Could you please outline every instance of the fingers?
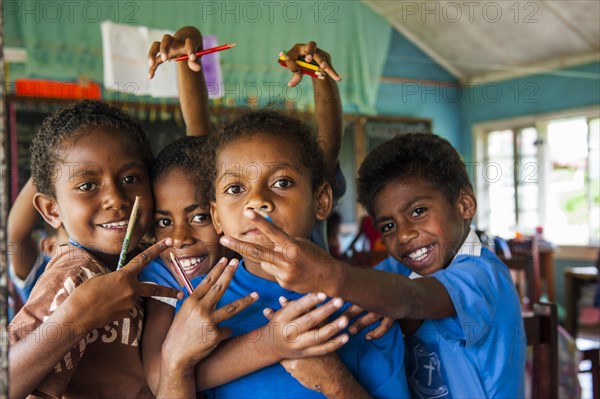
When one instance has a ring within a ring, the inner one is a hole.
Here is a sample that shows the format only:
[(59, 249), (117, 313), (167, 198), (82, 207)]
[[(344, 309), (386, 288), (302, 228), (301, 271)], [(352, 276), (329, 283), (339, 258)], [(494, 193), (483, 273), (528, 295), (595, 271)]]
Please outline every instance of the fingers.
[(274, 248), (268, 248), (259, 244), (250, 243), (239, 240), (229, 236), (224, 236), (220, 238), (220, 243), (224, 246), (238, 253), (244, 257), (257, 262), (273, 262), (281, 257), (274, 250)]
[(322, 50), (318, 50), (315, 54), (314, 59), (318, 64), (320, 69), (325, 71), (331, 78), (337, 81), (341, 81), (341, 77), (339, 75), (331, 65), (330, 58), (329, 54)]
[(313, 60), (314, 55), (317, 49), (317, 43), (313, 41), (309, 41), (304, 48), (304, 54), (305, 61), (310, 64)]
[(234, 275), (238, 265), (239, 261), (236, 259), (232, 259), (227, 266), (223, 271), (218, 277), (215, 283), (211, 286), (209, 291), (206, 294), (203, 299), (206, 305), (210, 308), (214, 308), (222, 297), (229, 285)]
[(246, 209), (244, 212), (244, 216), (253, 221), (255, 226), (259, 230), (269, 238), (272, 242), (283, 247), (288, 245), (291, 241), (290, 237), (282, 230), (273, 223), (268, 220), (260, 214), (251, 209)]
[(214, 314), (214, 319), (215, 323), (219, 323), (230, 318), (244, 310), (256, 301), (259, 297), (258, 293), (254, 292), (250, 294), (229, 304), (225, 305), (217, 310)]
[(379, 326), (374, 329), (366, 334), (365, 338), (368, 340), (381, 338), (384, 335), (390, 330), (393, 325), (395, 321), (394, 319), (386, 317), (384, 317), (381, 322)]
[(160, 44), (160, 48), (159, 49), (160, 53), (160, 57), (163, 62), (168, 60), (169, 50), (171, 47), (172, 42), (175, 40), (171, 35), (164, 35)]
[(196, 288), (195, 287), (193, 294), (189, 297), (199, 300), (205, 296), (213, 286), (220, 277), (223, 272), (228, 264), (227, 259), (223, 257), (219, 261), (211, 270), (208, 274)]
[(383, 317), (379, 314), (370, 312), (363, 316), (353, 323), (349, 330), (350, 334), (356, 334), (364, 328), (376, 322)]
[(188, 37), (185, 39), (185, 43), (184, 45), (186, 54), (190, 55), (187, 62), (189, 68), (198, 73), (201, 69), (201, 65), (199, 60), (197, 60), (196, 54), (197, 45), (195, 41)]
[(179, 299), (183, 299), (184, 293), (174, 288), (162, 286), (157, 284), (151, 283), (139, 282), (136, 286), (135, 290), (137, 295), (141, 297), (167, 297)]
[(173, 240), (170, 238), (166, 238), (156, 243), (138, 255), (129, 262), (118, 271), (119, 272), (137, 275), (143, 268), (149, 264), (151, 260), (160, 255), (161, 252), (173, 245)]
[[(293, 321), (304, 329), (312, 329), (327, 321), (329, 317), (343, 306), (344, 302), (341, 298), (335, 298), (309, 312), (307, 310)], [(342, 328), (345, 328), (349, 320), (346, 316), (342, 316), (342, 319), (346, 322)], [(289, 306), (293, 306), (291, 303)]]
[(364, 312), (364, 309), (358, 306), (353, 304), (345, 310), (343, 314), (349, 318), (351, 320), (353, 319), (360, 314)]
[(158, 54), (160, 50), (160, 42), (156, 41), (152, 43), (152, 44), (148, 53), (148, 59), (149, 67), (148, 78), (151, 79), (155, 76), (155, 72), (158, 67), (163, 61)]
[(285, 300), (283, 305), (288, 304), (285, 306), (278, 312), (283, 320), (287, 320), (287, 321), (295, 319), (304, 314), (308, 312), (312, 309), (317, 305), (322, 302), (328, 297), (323, 293), (312, 293), (306, 295), (299, 299), (288, 303)]

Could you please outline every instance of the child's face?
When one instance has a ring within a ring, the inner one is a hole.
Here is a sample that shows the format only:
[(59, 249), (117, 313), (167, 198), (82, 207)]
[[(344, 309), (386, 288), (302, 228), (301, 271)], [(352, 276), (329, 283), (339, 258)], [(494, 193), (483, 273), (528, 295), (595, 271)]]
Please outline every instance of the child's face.
[[(178, 257), (189, 279), (207, 273), (222, 255), (221, 246), (218, 241), (220, 236), (214, 229), (210, 215), (210, 207), (201, 207), (196, 196), (197, 188), (190, 179), (190, 171), (180, 167), (173, 167), (159, 177), (154, 184), (155, 205), (154, 218), (156, 240), (170, 237), (175, 241), (170, 251)], [(164, 262), (171, 267), (169, 254), (165, 251), (160, 255)]]
[(135, 248), (151, 222), (153, 201), (146, 167), (142, 159), (135, 150), (135, 143), (123, 137), (122, 132), (95, 127), (65, 142), (59, 153), (61, 160), (56, 176), (55, 187), (56, 199), (48, 199), (43, 215), (56, 229), (62, 224), (71, 239), (97, 253), (102, 259), (102, 255), (118, 255), (124, 239), (135, 196), (141, 196), (138, 218), (130, 242), (130, 250)]
[(441, 191), (418, 179), (405, 181), (396, 180), (386, 184), (376, 196), (373, 209), (375, 226), (382, 234), (382, 238), (392, 256), (419, 274), (428, 275), (447, 266), (461, 246), (469, 230), (469, 221), (475, 215), (476, 203), (472, 194), (463, 189), (457, 201), (450, 203)]
[(268, 247), (271, 243), (243, 214), (245, 209), (255, 210), (271, 217), (273, 223), (289, 235), (295, 237), (308, 237), (316, 219), (322, 220), (328, 216), (331, 191), (327, 183), (317, 190), (313, 190), (310, 170), (302, 164), (296, 144), (274, 134), (260, 133), (228, 143), (217, 155), (217, 176), (215, 184), (216, 202), (211, 204), (215, 226), (218, 231), (243, 241), (259, 243)]

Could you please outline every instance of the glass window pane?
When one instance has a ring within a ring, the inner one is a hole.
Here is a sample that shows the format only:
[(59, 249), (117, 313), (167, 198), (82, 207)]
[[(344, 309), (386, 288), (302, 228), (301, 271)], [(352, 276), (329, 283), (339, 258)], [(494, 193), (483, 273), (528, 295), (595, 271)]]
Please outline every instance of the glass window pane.
[(551, 163), (549, 189), (547, 204), (548, 215), (545, 233), (550, 240), (560, 244), (583, 245), (588, 244), (589, 238), (589, 213), (586, 182), (585, 178), (588, 152), (588, 127), (585, 118), (577, 118), (573, 119), (552, 121), (548, 125), (548, 143)]
[(596, 245), (600, 244), (600, 118), (597, 118), (590, 121), (589, 128), (590, 128), (589, 141), (589, 170), (590, 209), (590, 216), (589, 218), (591, 234), (591, 244)]
[(490, 160), (495, 160), (499, 158), (499, 157), (513, 159), (513, 134), (512, 130), (504, 130), (502, 131), (494, 131), (489, 133), (488, 140), (488, 156)]

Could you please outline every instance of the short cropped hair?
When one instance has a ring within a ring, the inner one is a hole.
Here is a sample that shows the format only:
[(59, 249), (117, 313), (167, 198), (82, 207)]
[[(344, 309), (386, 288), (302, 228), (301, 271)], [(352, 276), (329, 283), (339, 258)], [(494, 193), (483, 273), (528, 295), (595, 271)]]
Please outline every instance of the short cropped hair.
[(151, 145), (145, 133), (140, 124), (120, 109), (99, 101), (85, 100), (70, 106), (61, 109), (45, 119), (41, 127), (34, 137), (31, 146), (31, 170), (33, 182), (37, 191), (48, 196), (55, 197), (54, 176), (60, 161), (59, 152), (67, 140), (71, 140), (77, 136), (84, 135), (86, 130), (93, 127), (102, 127), (118, 131), (123, 134), (119, 137), (127, 138), (135, 143), (137, 147), (130, 150), (140, 154), (145, 165), (149, 168), (153, 160)]
[(202, 171), (203, 186), (210, 187), (209, 193), (209, 200), (215, 200), (215, 183), (217, 176), (217, 157), (222, 148), (239, 139), (248, 138), (261, 133), (272, 134), (286, 139), (297, 145), (297, 152), (303, 165), (307, 167), (311, 174), (311, 180), (313, 189), (320, 187), (326, 180), (326, 172), (324, 156), (322, 151), (307, 125), (295, 118), (273, 110), (261, 110), (248, 112), (222, 128), (222, 130), (211, 137), (209, 146), (212, 154)]
[(365, 208), (370, 215), (374, 216), (374, 202), (377, 194), (389, 183), (393, 181), (405, 181), (413, 179), (419, 179), (430, 184), (442, 192), (448, 201), (452, 203), (457, 200), (461, 189), (472, 188), (465, 165), (458, 153), (447, 140), (434, 134), (426, 133), (411, 133), (399, 135), (379, 146), (368, 155), (359, 169), (357, 181), (358, 200)]

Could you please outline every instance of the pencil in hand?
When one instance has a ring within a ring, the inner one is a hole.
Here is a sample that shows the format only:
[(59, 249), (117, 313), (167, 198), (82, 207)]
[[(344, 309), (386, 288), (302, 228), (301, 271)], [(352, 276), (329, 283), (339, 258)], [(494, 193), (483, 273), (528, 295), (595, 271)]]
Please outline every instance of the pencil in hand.
[[(227, 44), (207, 49), (199, 51), (195, 53), (196, 57), (199, 57), (208, 54), (225, 50), (235, 47), (238, 44), (232, 43), (231, 44)], [(181, 55), (174, 60), (176, 61), (180, 61), (189, 59), (189, 55)]]
[(117, 270), (124, 266), (129, 247), (130, 242), (134, 227), (137, 220), (139, 208), (140, 196), (136, 196), (132, 209), (132, 211), (129, 219), (125, 237), (123, 243), (118, 262), (117, 266)]
[(171, 261), (177, 273), (184, 283), (184, 285), (186, 289), (190, 295), (193, 293), (193, 287), (182, 266), (176, 256), (171, 252), (169, 253), (171, 260)]

